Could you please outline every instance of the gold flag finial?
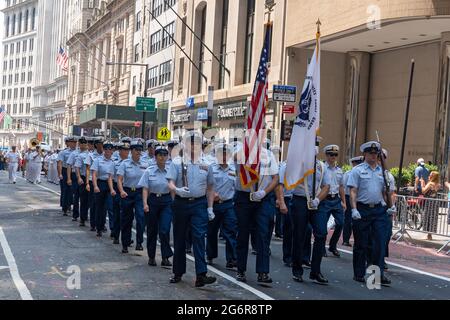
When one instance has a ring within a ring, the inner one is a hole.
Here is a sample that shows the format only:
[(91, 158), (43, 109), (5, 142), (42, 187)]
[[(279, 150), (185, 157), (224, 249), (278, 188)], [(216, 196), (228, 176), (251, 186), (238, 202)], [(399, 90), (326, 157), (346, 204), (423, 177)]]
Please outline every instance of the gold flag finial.
[(320, 34), (320, 29), (321, 23), (319, 18), (316, 23), (317, 27), (317, 34), (321, 35)]

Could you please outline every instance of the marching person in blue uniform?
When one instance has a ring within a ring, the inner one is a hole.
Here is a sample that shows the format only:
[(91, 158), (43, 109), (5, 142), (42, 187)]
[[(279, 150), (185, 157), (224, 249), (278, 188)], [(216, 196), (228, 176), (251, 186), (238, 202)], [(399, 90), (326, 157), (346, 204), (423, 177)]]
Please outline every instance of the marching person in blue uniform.
[(129, 159), (130, 149), (130, 143), (123, 139), (121, 140), (126, 142), (118, 143), (119, 152), (118, 159), (114, 161), (114, 170), (113, 185), (114, 193), (111, 194), (112, 201), (113, 221), (111, 233), (113, 240), (113, 244), (119, 244), (119, 240), (121, 228), (121, 222), (120, 224), (121, 214), (121, 199), (119, 190), (117, 185), (118, 177), (117, 173), (120, 166), (123, 162)]
[(103, 137), (93, 137), (91, 141), (88, 141), (88, 147), (90, 151), (88, 156), (85, 158), (84, 162), (86, 166), (86, 176), (87, 178), (86, 189), (88, 193), (89, 211), (90, 223), (91, 231), (96, 231), (96, 212), (95, 195), (93, 181), (93, 176), (91, 167), (96, 159), (103, 156)]
[(95, 194), (96, 218), (95, 217), (96, 225), (97, 237), (101, 237), (103, 232), (105, 232), (106, 214), (106, 203), (108, 195), (114, 191), (112, 182), (112, 178), (114, 174), (114, 163), (111, 158), (112, 154), (113, 144), (109, 142), (105, 142), (103, 146), (104, 152), (103, 156), (96, 158), (91, 166), (92, 174), (92, 180)]
[(161, 246), (161, 258), (162, 256), (161, 266), (166, 267), (171, 267), (172, 265), (169, 258), (173, 256), (173, 252), (170, 246), (170, 232), (173, 214), (172, 213), (172, 204), (174, 193), (171, 194), (166, 177), (169, 167), (167, 163), (168, 155), (168, 150), (162, 146), (155, 147), (156, 164), (148, 168), (144, 173), (139, 182), (138, 187), (143, 188), (142, 196), (147, 230), (147, 251), (149, 259), (148, 265), (153, 266), (157, 265), (155, 260), (157, 240), (158, 233)]
[(66, 140), (68, 147), (62, 151), (58, 154), (58, 175), (60, 180), (61, 188), (61, 204), (64, 216), (68, 216), (67, 212), (69, 211), (72, 201), (71, 199), (73, 195), (71, 186), (68, 186), (67, 183), (68, 176), (67, 175), (67, 161), (71, 153), (75, 151), (76, 141), (74, 137), (71, 136), (66, 138)]
[(218, 232), (221, 227), (223, 236), (226, 242), (225, 254), (226, 258), (226, 269), (232, 269), (237, 267), (237, 256), (236, 252), (237, 232), (237, 220), (234, 208), (233, 200), (235, 192), (235, 187), (236, 173), (234, 165), (229, 163), (232, 156), (232, 147), (223, 143), (215, 146), (216, 163), (212, 165), (215, 182), (215, 187), (214, 212), (215, 216), (214, 220), (210, 221), (208, 225), (207, 240), (206, 249), (208, 264), (213, 264), (213, 259), (218, 257)]
[(155, 165), (155, 147), (157, 143), (157, 141), (153, 139), (151, 139), (146, 141), (147, 151), (142, 153), (141, 158), (141, 160), (148, 162), (149, 165)]
[(315, 198), (313, 198), (313, 176), (309, 175), (305, 180), (294, 189), (293, 193), (292, 208), (293, 243), (292, 262), (292, 271), (294, 281), (303, 282), (303, 267), (306, 254), (304, 253), (306, 246), (310, 246), (310, 236), (311, 230), (314, 235), (314, 240), (311, 265), (310, 279), (319, 284), (324, 285), (328, 284), (328, 280), (323, 275), (321, 271), (321, 265), (327, 232), (327, 228), (328, 216), (326, 211), (321, 209), (321, 201), (325, 199), (330, 189), (329, 185), (325, 178), (325, 165), (320, 161), (316, 161), (316, 171), (315, 175), (316, 183)]
[[(237, 250), (237, 256), (238, 272), (236, 278), (238, 281), (247, 282), (245, 273), (247, 268), (248, 248), (249, 237), (253, 227), (256, 240), (256, 273), (258, 274), (257, 281), (261, 283), (273, 283), (269, 274), (270, 264), (270, 243), (276, 210), (275, 201), (275, 194), (274, 190), (279, 181), (278, 171), (279, 165), (273, 154), (266, 148), (262, 148), (260, 156), (259, 179), (255, 185), (247, 186), (243, 186), (240, 177), (236, 178), (234, 205), (238, 223)], [(239, 173), (242, 164), (236, 164), (236, 172)]]
[(325, 199), (321, 203), (321, 210), (324, 210), (327, 214), (328, 220), (331, 215), (334, 217), (335, 225), (333, 234), (329, 242), (329, 250), (335, 257), (340, 257), (340, 253), (337, 249), (337, 243), (340, 238), (344, 222), (344, 212), (346, 209), (346, 203), (344, 186), (343, 181), (343, 173), (340, 167), (337, 166), (336, 160), (339, 154), (339, 147), (336, 145), (329, 145), (324, 148), (324, 152), (326, 156), (325, 169), (325, 179), (329, 184), (329, 191)]
[[(88, 142), (86, 137), (82, 137), (78, 140), (79, 146), (79, 150), (78, 150), (71, 166), (71, 170), (73, 171), (74, 177), (71, 182), (73, 186), (77, 190), (79, 201), (79, 208), (80, 226), (85, 226), (85, 222), (88, 217), (88, 194), (85, 188), (86, 184), (86, 166), (84, 163), (84, 161), (89, 154), (88, 149)], [(79, 217), (75, 215), (75, 204), (74, 206), (73, 217), (73, 222)], [(72, 159), (69, 159), (68, 163), (72, 163)]]
[[(352, 232), (352, 209), (350, 205), (350, 190), (347, 184), (349, 176), (351, 169), (350, 171), (345, 172), (343, 178), (344, 187), (345, 187), (346, 208), (344, 215), (343, 240), (343, 246), (352, 247), (350, 243), (350, 239)], [(350, 163), (353, 168), (365, 161), (363, 156), (358, 156), (350, 159)]]
[(73, 196), (73, 204), (72, 217), (72, 221), (77, 221), (80, 216), (80, 198), (78, 182), (76, 174), (76, 171), (74, 167), (75, 162), (80, 152), (80, 147), (81, 143), (87, 144), (86, 138), (80, 137), (78, 140), (78, 148), (73, 151), (70, 155), (67, 161), (67, 185), (71, 188)]
[(201, 287), (207, 284), (211, 284), (215, 282), (217, 278), (207, 275), (207, 266), (205, 256), (205, 236), (207, 232), (208, 220), (214, 220), (214, 214), (213, 206), (215, 193), (214, 188), (215, 182), (212, 168), (207, 165), (203, 159), (201, 149), (202, 143), (202, 139), (201, 135), (195, 132), (191, 132), (184, 136), (184, 142), (183, 157), (174, 159), (170, 167), (166, 177), (169, 181), (169, 189), (176, 194), (172, 207), (173, 215), (174, 252), (173, 267), (173, 276), (170, 281), (172, 283), (177, 283), (181, 281), (183, 275), (186, 271), (186, 228), (191, 227), (193, 251), (195, 259), (196, 287)]
[(143, 251), (143, 235), (145, 226), (144, 207), (142, 197), (142, 187), (138, 186), (140, 180), (145, 171), (149, 167), (148, 162), (141, 159), (141, 154), (143, 146), (140, 140), (131, 141), (130, 150), (131, 148), (131, 159), (125, 160), (122, 162), (117, 171), (117, 186), (120, 193), (121, 201), (121, 217), (120, 221), (121, 229), (122, 253), (128, 253), (128, 247), (131, 243), (132, 224), (134, 219), (136, 219), (136, 251)]
[(360, 149), (364, 154), (365, 162), (357, 166), (351, 171), (347, 184), (350, 188), (350, 196), (352, 211), (354, 240), (353, 257), (354, 280), (360, 282), (365, 282), (364, 278), (366, 271), (367, 249), (370, 237), (372, 237), (373, 244), (371, 262), (380, 268), (381, 276), (381, 285), (389, 286), (391, 282), (384, 274), (384, 262), (387, 233), (386, 229), (388, 225), (388, 217), (385, 196), (384, 198), (385, 187), (382, 168), (378, 163), (378, 155), (380, 151), (380, 144), (374, 141), (370, 141), (361, 145)]

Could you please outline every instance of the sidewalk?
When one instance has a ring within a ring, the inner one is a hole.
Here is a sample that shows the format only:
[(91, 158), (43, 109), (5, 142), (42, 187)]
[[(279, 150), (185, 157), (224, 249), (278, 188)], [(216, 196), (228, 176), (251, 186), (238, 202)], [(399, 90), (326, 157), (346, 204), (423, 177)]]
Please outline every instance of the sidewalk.
[[(407, 234), (405, 233), (402, 238), (398, 243), (402, 242), (406, 242), (406, 244), (411, 243), (422, 247), (431, 248), (438, 250), (443, 246), (450, 240), (450, 237), (446, 237), (438, 235), (432, 235), (432, 240), (427, 240), (427, 233), (423, 232), (419, 232), (411, 230), (406, 230)], [(439, 253), (446, 253), (450, 248), (450, 243)], [(391, 243), (397, 240), (400, 234), (397, 234), (392, 240), (391, 238)], [(395, 227), (393, 229), (393, 236), (400, 229)]]

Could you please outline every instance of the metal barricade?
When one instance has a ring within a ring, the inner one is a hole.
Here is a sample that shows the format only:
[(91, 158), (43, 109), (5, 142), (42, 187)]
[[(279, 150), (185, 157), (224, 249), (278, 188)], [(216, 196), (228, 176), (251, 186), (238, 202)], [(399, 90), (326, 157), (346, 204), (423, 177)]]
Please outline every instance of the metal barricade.
[[(426, 198), (422, 196), (417, 197), (413, 196), (397, 195), (396, 199), (397, 213), (394, 217), (393, 221), (393, 225), (399, 229), (394, 236), (399, 235), (399, 236), (395, 242), (397, 242), (406, 235), (411, 238), (407, 230), (446, 237), (450, 238), (450, 209), (450, 202), (447, 196), (444, 198), (442, 193), (436, 198)], [(443, 250), (446, 246), (450, 244), (450, 239), (437, 251), (439, 252)]]

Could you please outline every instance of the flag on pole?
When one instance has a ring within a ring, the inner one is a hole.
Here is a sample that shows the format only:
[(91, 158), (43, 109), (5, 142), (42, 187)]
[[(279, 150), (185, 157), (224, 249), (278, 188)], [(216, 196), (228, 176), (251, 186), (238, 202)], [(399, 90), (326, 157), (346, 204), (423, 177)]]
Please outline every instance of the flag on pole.
[(267, 93), (268, 89), (269, 57), (271, 31), (273, 26), (269, 22), (266, 26), (266, 30), (264, 44), (261, 53), (260, 60), (255, 82), (250, 106), (247, 117), (247, 132), (244, 143), (244, 164), (240, 166), (240, 176), (242, 187), (249, 187), (258, 181), (259, 177), (258, 168), (259, 168), (261, 139), (263, 139), (260, 129), (264, 129), (264, 124), (266, 109), (266, 105), (268, 101), (268, 97)]
[(68, 71), (68, 58), (69, 58), (67, 53), (62, 46), (60, 46), (57, 57), (57, 62), (56, 60), (57, 65), (61, 66), (62, 70), (66, 72)]
[(320, 123), (320, 33), (318, 29), (315, 50), (308, 68), (299, 105), (299, 113), (296, 117), (292, 134), (288, 151), (285, 177), (284, 182), (285, 187), (289, 190), (293, 189), (304, 181), (304, 179), (315, 172), (316, 138)]

